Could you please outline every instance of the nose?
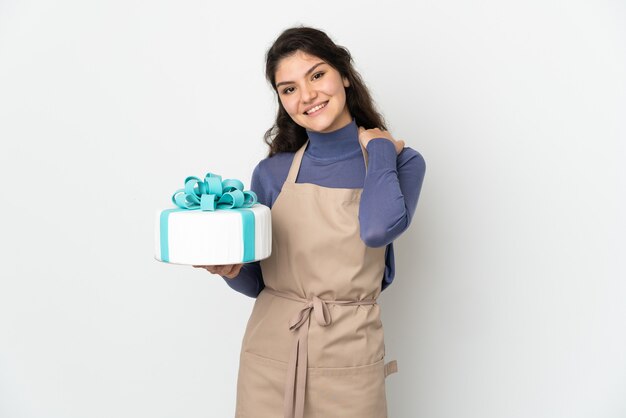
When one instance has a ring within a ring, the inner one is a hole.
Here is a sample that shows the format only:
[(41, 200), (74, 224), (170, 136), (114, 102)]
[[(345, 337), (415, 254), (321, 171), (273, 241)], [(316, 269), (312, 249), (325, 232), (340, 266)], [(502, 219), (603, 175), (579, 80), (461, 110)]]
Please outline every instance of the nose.
[(317, 96), (317, 93), (314, 87), (309, 83), (305, 83), (301, 89), (301, 98), (304, 103), (309, 103), (313, 101)]

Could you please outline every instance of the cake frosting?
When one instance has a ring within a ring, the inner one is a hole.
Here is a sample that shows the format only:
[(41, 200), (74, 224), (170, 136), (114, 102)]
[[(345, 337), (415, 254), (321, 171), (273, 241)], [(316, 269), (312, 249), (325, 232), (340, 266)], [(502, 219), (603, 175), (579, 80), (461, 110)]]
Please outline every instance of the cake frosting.
[[(160, 210), (156, 212), (155, 233), (155, 258), (160, 261), (177, 264), (196, 265), (221, 265), (257, 261), (268, 257), (271, 253), (271, 213), (269, 207), (257, 203), (249, 208), (209, 211), (176, 209)], [(249, 225), (244, 216), (251, 217), (253, 226)]]

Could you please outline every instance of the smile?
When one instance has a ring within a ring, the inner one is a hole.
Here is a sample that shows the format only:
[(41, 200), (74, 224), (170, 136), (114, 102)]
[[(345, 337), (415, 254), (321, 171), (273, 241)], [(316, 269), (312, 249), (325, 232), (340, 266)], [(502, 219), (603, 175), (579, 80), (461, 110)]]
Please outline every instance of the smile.
[(327, 102), (317, 105), (310, 109), (304, 112), (307, 115), (311, 115), (315, 113), (323, 108), (327, 105)]

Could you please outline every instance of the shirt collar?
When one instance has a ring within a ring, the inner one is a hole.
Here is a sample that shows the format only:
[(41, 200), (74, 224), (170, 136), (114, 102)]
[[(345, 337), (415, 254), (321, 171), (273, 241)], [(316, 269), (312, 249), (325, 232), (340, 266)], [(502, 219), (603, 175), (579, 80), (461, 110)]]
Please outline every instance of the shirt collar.
[(350, 123), (339, 129), (328, 133), (324, 133), (307, 130), (309, 140), (309, 144), (306, 151), (307, 155), (317, 159), (332, 160), (338, 160), (355, 153), (357, 150), (361, 152), (358, 135), (358, 128), (354, 119)]

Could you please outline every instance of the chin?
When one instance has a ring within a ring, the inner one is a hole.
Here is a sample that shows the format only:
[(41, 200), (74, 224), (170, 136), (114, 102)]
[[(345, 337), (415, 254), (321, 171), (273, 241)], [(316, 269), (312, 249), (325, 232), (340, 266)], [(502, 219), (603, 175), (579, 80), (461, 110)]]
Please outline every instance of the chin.
[(333, 123), (331, 122), (319, 121), (318, 123), (316, 120), (316, 123), (309, 123), (307, 129), (318, 132), (323, 132), (332, 129)]
[(329, 126), (318, 127), (316, 126), (317, 127), (313, 127), (307, 128), (310, 130), (315, 132), (326, 133), (331, 131), (331, 127)]

